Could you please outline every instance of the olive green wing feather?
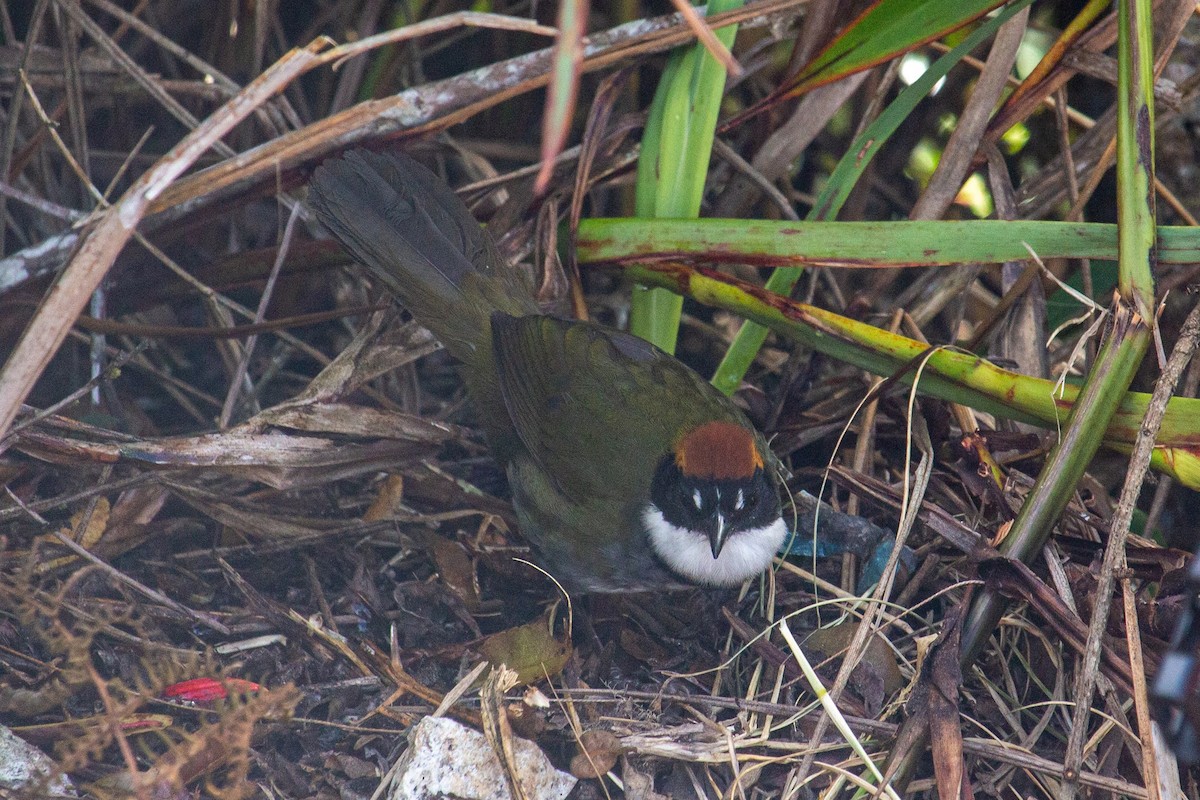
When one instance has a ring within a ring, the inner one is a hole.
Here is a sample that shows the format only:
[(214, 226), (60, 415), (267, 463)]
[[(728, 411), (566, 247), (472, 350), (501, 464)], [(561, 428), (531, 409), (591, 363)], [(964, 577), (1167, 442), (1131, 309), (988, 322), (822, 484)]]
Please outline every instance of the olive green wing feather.
[[(553, 476), (565, 494), (579, 500), (646, 491), (658, 462), (668, 454), (680, 433), (714, 418), (748, 423), (732, 403), (680, 362), (639, 338), (592, 324), (543, 316), (514, 317), (498, 313), (492, 315), (492, 343), (501, 394), (519, 438), (532, 459)], [(591, 464), (616, 465), (605, 475), (596, 474)]]

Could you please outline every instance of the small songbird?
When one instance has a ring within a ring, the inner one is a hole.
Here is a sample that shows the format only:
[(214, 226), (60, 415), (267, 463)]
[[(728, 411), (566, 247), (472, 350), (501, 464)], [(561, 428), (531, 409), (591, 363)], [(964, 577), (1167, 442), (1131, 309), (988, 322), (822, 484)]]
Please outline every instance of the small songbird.
[(548, 571), (574, 592), (622, 592), (672, 589), (689, 585), (734, 586), (764, 571), (786, 537), (775, 463), (764, 439), (731, 401), (677, 360), (639, 338), (589, 322), (565, 320), (542, 314), (521, 274), (503, 265), (489, 236), (445, 183), (408, 156), (358, 150), (320, 166), (312, 177), (309, 200), (322, 224), (462, 363), (465, 383), (495, 458), (505, 467), (521, 532), (531, 542)]

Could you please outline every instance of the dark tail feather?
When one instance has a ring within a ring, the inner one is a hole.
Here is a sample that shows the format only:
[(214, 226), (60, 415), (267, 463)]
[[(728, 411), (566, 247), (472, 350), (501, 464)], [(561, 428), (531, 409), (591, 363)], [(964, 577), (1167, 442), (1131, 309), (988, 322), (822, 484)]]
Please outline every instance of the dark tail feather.
[(318, 217), (359, 263), (363, 264), (399, 298), (420, 322), (430, 328), (452, 352), (479, 342), (475, 319), (486, 325), (486, 319), (464, 293), (464, 282), (470, 273), (491, 273), (493, 255), (486, 234), (451, 189), (435, 175), (409, 157), (400, 153), (382, 154), (358, 150), (318, 167), (311, 181), (309, 200)]

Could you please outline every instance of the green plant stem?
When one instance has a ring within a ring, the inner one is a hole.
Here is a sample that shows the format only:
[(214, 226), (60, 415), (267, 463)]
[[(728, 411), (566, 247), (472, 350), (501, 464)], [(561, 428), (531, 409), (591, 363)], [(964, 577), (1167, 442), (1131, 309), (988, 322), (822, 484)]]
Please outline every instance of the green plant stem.
[[(580, 222), (577, 256), (581, 264), (685, 259), (716, 263), (750, 263), (762, 266), (789, 266), (812, 264), (863, 269), (902, 266), (951, 266), (966, 262), (996, 263), (1028, 259), (1032, 250), (1039, 258), (1084, 258), (1115, 261), (1119, 256), (1117, 224), (1003, 220), (848, 222), (803, 222), (774, 220), (594, 218)], [(1194, 264), (1200, 262), (1200, 229), (1184, 226), (1161, 226), (1156, 243), (1159, 264)]]

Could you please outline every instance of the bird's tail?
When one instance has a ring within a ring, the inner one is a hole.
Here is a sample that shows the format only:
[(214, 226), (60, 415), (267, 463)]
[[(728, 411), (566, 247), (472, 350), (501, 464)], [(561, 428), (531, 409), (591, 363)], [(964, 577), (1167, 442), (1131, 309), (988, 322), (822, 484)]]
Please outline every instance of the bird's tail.
[(319, 219), (349, 251), (398, 297), (420, 323), (429, 328), (453, 355), (469, 363), (490, 350), (490, 315), (497, 310), (520, 316), (538, 311), (532, 295), (515, 274), (503, 269), (490, 237), (450, 188), (435, 175), (407, 155), (354, 150), (317, 168), (311, 181), (309, 200)]

